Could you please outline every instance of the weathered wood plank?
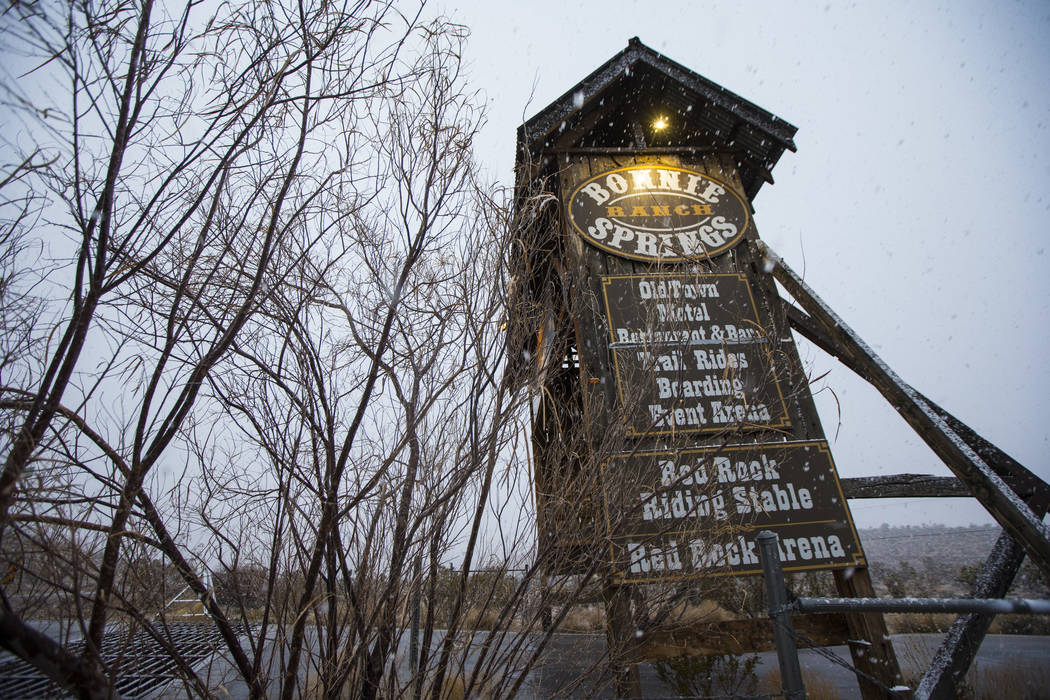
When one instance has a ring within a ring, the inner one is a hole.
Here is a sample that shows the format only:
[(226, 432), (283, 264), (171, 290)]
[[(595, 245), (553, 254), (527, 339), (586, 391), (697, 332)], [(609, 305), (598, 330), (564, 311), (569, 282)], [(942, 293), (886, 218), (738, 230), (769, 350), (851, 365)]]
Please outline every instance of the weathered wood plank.
[(849, 499), (892, 498), (935, 497), (972, 497), (972, 495), (963, 483), (955, 477), (942, 477), (920, 474), (899, 474), (886, 476), (840, 478), (844, 496)]

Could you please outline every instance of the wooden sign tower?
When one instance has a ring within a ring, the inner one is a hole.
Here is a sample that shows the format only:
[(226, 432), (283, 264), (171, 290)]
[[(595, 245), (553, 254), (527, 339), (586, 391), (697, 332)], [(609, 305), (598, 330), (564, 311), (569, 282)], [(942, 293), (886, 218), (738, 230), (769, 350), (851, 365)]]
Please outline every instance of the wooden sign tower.
[[(785, 150), (794, 150), (795, 127), (631, 39), (629, 46), (518, 130), (518, 209), (534, 211), (523, 243), (526, 295), (532, 301), (537, 336), (522, 341), (538, 363), (533, 417), (540, 558), (552, 573), (578, 573), (599, 565), (607, 578), (611, 642), (623, 662), (645, 660), (648, 645), (667, 645), (666, 639), (630, 640), (626, 631), (638, 628), (631, 609), (634, 585), (760, 572), (754, 538), (762, 528), (778, 532), (787, 570), (832, 569), (843, 595), (871, 594), (864, 557), (773, 280), (752, 243), (759, 239), (750, 204)], [(896, 665), (880, 616), (854, 617), (840, 635), (869, 641), (877, 653), (861, 653), (856, 660), (892, 682)], [(630, 665), (621, 672), (621, 692), (631, 692)]]
[[(854, 351), (834, 320), (825, 323), (823, 306), (761, 242), (751, 203), (785, 150), (794, 150), (794, 126), (631, 39), (627, 47), (518, 129), (516, 268), (512, 349), (530, 362), (539, 565), (550, 575), (598, 574), (603, 577), (612, 661), (620, 695), (638, 694), (636, 663), (669, 654), (739, 653), (773, 648), (767, 620), (734, 620), (668, 635), (648, 630), (644, 597), (655, 585), (685, 587), (715, 578), (761, 573), (754, 540), (761, 529), (777, 532), (785, 571), (831, 570), (840, 596), (873, 596), (865, 555), (847, 506), (848, 490), (838, 476), (792, 336), (793, 327), (864, 374), (867, 364), (881, 366), (868, 350)], [(864, 698), (882, 697), (901, 677), (881, 614), (796, 619), (796, 627), (817, 643), (849, 643)], [(1041, 549), (1039, 528), (991, 498), (1031, 552)], [(776, 278), (813, 316), (780, 299)], [(960, 470), (944, 457), (969, 490), (981, 498)]]

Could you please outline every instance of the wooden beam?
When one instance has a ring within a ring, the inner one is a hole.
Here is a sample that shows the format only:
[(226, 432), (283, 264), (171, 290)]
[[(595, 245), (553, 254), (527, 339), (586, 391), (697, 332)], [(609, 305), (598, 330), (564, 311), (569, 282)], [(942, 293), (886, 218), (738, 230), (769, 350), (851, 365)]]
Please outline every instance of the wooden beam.
[[(702, 622), (680, 627), (651, 630), (636, 638), (624, 653), (631, 664), (687, 656), (701, 656), (725, 654), (743, 654), (775, 650), (773, 630), (768, 617), (750, 619), (738, 619), (708, 623)], [(849, 630), (844, 615), (832, 614), (796, 615), (792, 615), (792, 624), (797, 632), (806, 636), (820, 646), (832, 646), (842, 644), (848, 637)]]
[(843, 493), (847, 499), (938, 497), (972, 497), (972, 495), (959, 479), (952, 477), (942, 477), (920, 474), (898, 474), (886, 476), (840, 478)]
[[(845, 615), (850, 640), (860, 640), (868, 644), (850, 644), (849, 648), (855, 668), (878, 680), (887, 687), (899, 686), (902, 679), (898, 660), (888, 633), (884, 616), (880, 613), (849, 613)], [(875, 593), (868, 567), (857, 567), (851, 570), (837, 570), (833, 571), (836, 587), (841, 597), (846, 598), (874, 597)], [(862, 700), (885, 700), (887, 694), (877, 685), (861, 675), (856, 674)]]
[(1015, 537), (1042, 570), (1050, 577), (1050, 529), (986, 462), (931, 407), (928, 401), (900, 379), (863, 340), (816, 295), (801, 278), (761, 241), (751, 242), (772, 267), (773, 275), (822, 328), (844, 355), (864, 369), (868, 379), (967, 487), (1004, 529)]
[(633, 642), (635, 626), (631, 614), (629, 586), (605, 585), (604, 592), (610, 669), (616, 698), (642, 698), (639, 669), (636, 663), (627, 659), (627, 651)]

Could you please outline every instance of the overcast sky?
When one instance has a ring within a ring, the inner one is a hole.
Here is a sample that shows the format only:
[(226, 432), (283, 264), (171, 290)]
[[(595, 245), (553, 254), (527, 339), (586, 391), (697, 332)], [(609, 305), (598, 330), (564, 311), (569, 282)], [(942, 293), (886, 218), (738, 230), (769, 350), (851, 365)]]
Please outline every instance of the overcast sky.
[[(797, 126), (798, 154), (786, 153), (773, 172), (777, 184), (764, 186), (754, 201), (758, 232), (905, 379), (1045, 479), (1050, 478), (1050, 374), (1047, 357), (1050, 286), (1045, 269), (1050, 225), (1050, 3), (802, 3), (500, 2), (447, 3), (443, 9), (473, 31), (467, 54), (473, 86), (482, 90), (490, 112), (479, 155), (493, 178), (511, 184), (515, 129), (638, 36), (645, 44)], [(946, 475), (950, 473), (873, 389), (819, 351), (802, 345), (815, 376), (831, 369), (816, 397), (841, 475), (852, 476), (914, 472)], [(993, 522), (975, 500), (853, 501), (853, 513), (861, 527), (887, 522), (967, 524)]]

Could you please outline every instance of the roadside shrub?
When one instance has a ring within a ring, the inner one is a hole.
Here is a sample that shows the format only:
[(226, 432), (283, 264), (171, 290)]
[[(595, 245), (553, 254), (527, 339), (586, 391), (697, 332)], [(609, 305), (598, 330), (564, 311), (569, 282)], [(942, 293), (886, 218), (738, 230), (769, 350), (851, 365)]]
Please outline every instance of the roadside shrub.
[(658, 676), (675, 694), (686, 697), (755, 695), (758, 687), (758, 679), (755, 668), (760, 658), (756, 653), (749, 656), (717, 655), (694, 657), (681, 657), (658, 661), (653, 663)]

